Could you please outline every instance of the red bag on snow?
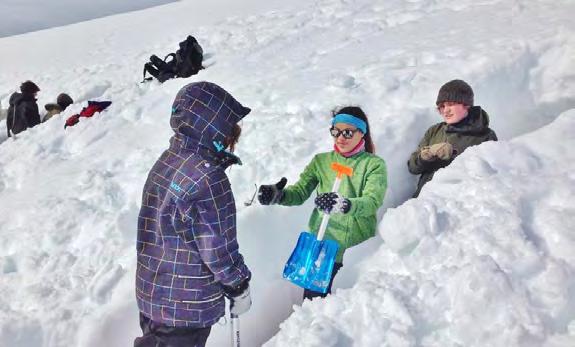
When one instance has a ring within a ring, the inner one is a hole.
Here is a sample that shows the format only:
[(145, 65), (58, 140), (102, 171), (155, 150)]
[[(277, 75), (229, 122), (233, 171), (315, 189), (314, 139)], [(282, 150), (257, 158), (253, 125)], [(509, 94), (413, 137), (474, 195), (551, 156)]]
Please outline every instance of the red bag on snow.
[(96, 112), (100, 112), (104, 110), (111, 105), (112, 101), (88, 101), (88, 106), (83, 108), (81, 112), (72, 116), (67, 119), (65, 123), (65, 127), (72, 126), (78, 123), (80, 117), (86, 117), (88, 118), (93, 116)]

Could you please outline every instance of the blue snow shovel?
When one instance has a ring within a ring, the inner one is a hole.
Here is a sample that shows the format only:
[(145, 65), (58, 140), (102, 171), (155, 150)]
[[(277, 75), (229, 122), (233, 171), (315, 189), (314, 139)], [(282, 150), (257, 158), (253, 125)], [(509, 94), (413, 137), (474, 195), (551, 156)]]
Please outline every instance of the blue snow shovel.
[[(326, 213), (323, 217), (317, 236), (305, 231), (300, 234), (296, 247), (289, 258), (284, 268), (283, 277), (295, 284), (306, 289), (322, 293), (326, 293), (330, 282), (336, 255), (339, 247), (336, 241), (332, 240), (323, 240), (324, 235), (327, 227), (330, 215)], [(333, 162), (330, 167), (336, 172), (336, 178), (331, 192), (338, 192), (342, 175), (351, 176), (353, 172), (352, 168)]]

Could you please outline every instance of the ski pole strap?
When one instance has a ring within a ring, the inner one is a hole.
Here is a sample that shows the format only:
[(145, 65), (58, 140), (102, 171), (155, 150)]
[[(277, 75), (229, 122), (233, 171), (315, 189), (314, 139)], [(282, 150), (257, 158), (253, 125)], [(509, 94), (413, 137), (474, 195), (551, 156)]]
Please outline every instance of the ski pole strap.
[(168, 61), (166, 60), (171, 57), (172, 59), (176, 59), (176, 54), (174, 53), (169, 53), (169, 54), (165, 56), (164, 61), (164, 62)]

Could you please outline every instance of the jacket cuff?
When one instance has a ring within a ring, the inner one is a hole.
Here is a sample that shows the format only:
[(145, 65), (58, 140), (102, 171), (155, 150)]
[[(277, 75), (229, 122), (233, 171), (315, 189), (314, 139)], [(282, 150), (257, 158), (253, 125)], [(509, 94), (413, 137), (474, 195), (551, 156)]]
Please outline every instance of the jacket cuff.
[(357, 200), (359, 199), (357, 198), (350, 198), (347, 200), (349, 200), (351, 205), (350, 210), (345, 214), (348, 215), (358, 215), (359, 209), (359, 205), (360, 205)]
[(440, 168), (442, 168), (448, 165), (451, 161), (447, 160), (447, 161), (437, 158), (432, 160), (425, 160), (423, 159), (419, 156), (417, 156), (416, 161), (416, 165), (420, 167), (422, 172), (423, 173), (434, 172), (438, 170)]
[(425, 167), (432, 165), (432, 163), (436, 162), (437, 160), (438, 159), (427, 160), (423, 159), (420, 155), (417, 155), (416, 159), (416, 163), (418, 166)]
[(243, 280), (240, 284), (234, 287), (233, 287), (222, 285), (224, 292), (227, 297), (236, 297), (243, 293), (249, 286), (249, 282), (251, 278), (251, 274), (247, 279)]
[(282, 204), (285, 197), (286, 197), (286, 193), (285, 188), (283, 189), (279, 192), (280, 195), (276, 203), (278, 205), (284, 205)]

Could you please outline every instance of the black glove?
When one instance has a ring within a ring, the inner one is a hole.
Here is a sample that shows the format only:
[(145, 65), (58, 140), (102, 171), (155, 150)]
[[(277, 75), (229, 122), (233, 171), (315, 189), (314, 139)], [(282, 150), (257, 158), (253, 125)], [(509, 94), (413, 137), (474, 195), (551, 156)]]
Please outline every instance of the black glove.
[(230, 300), (230, 313), (233, 315), (238, 316), (246, 312), (250, 309), (252, 303), (250, 294), (249, 281), (250, 280), (246, 280), (237, 287), (235, 288), (224, 287), (225, 296)]
[(288, 181), (284, 176), (280, 181), (274, 185), (260, 185), (258, 193), (258, 201), (263, 205), (267, 205), (276, 204), (280, 202), (283, 196), (283, 189)]
[(323, 212), (328, 214), (341, 213), (348, 213), (351, 208), (351, 201), (337, 193), (332, 192), (318, 194), (318, 195), (315, 199), (316, 208)]
[(237, 296), (229, 298), (231, 303), (230, 304), (230, 313), (233, 315), (238, 316), (242, 314), (247, 312), (250, 308), (252, 304), (249, 285), (242, 293)]

